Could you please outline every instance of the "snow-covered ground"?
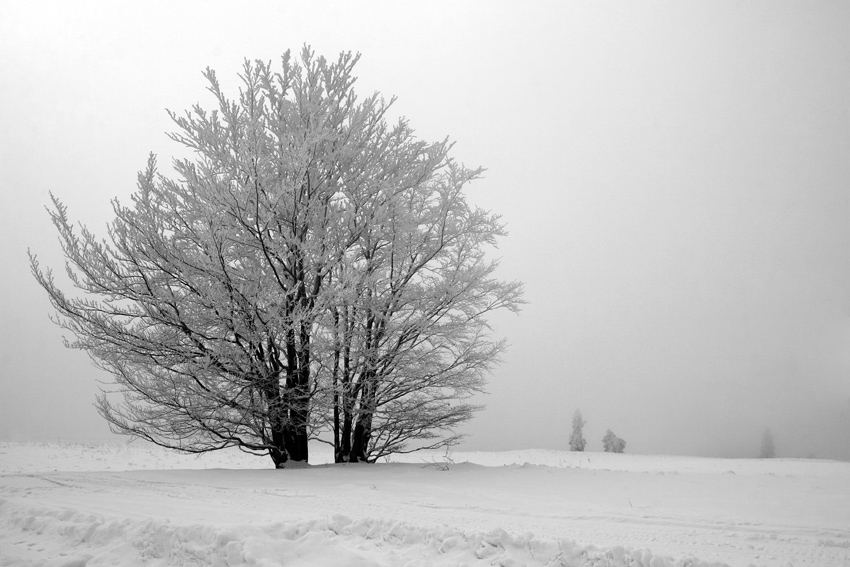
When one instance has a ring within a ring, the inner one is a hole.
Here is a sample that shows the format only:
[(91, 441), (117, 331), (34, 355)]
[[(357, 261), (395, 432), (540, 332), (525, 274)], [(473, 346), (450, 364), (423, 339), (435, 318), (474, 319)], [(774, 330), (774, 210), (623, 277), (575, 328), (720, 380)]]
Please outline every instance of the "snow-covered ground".
[[(0, 443), (0, 566), (192, 565), (325, 566), (427, 565), (696, 566), (705, 565), (850, 566), (850, 463), (798, 459), (739, 460), (526, 450), (496, 453), (454, 452), (447, 463), (441, 454), (416, 454), (373, 465), (320, 465), (282, 470), (271, 469), (271, 461), (228, 450), (199, 457), (175, 454), (140, 442), (130, 443)], [(311, 448), (314, 462), (328, 461), (330, 453), (321, 446)]]

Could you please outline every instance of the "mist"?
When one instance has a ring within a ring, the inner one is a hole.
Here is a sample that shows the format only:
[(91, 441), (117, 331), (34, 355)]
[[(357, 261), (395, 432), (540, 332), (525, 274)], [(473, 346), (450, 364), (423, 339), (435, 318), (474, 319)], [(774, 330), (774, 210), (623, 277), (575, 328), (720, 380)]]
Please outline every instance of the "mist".
[(0, 116), (5, 134), (0, 137), (0, 263), (2, 267), (0, 437), (11, 439), (104, 438), (111, 434), (92, 406), (99, 382), (110, 377), (92, 366), (84, 353), (63, 348), (61, 330), (50, 323), (48, 298), (29, 273), (27, 248), (58, 273), (64, 260), (46, 211), (50, 191), (67, 204), (70, 215), (105, 237), (113, 197), (127, 204), (150, 151), (165, 165), (179, 150), (164, 133), (174, 130), (164, 108), (180, 112), (195, 103), (212, 106), (200, 71), (211, 66), (232, 95), (243, 58), (271, 60), (306, 43), (330, 59), (344, 49), (359, 52), (357, 92), (398, 97), (392, 112), (407, 117), (422, 139), (452, 138), (457, 161), (488, 168), (484, 178), (468, 186), (471, 201), (502, 215), (510, 233), (492, 254), (502, 259), (498, 277), (525, 282), (527, 304), (519, 315), (499, 314), (491, 319), (493, 331), (511, 344), (480, 402), (488, 406), (465, 426), (465, 449), (567, 448), (572, 414), (579, 408), (586, 419), (587, 450), (598, 451), (607, 428), (626, 440), (626, 452), (734, 457), (757, 457), (763, 430), (772, 430), (778, 456), (850, 459), (850, 56), (850, 5), (822, 0), (804, 6), (789, 2), (623, 3), (430, 3), (420, 6), (381, 2), (304, 5), (258, 2), (236, 13), (229, 3), (146, 3), (141, 5), (34, 3), (7, 6), (0, 27)]

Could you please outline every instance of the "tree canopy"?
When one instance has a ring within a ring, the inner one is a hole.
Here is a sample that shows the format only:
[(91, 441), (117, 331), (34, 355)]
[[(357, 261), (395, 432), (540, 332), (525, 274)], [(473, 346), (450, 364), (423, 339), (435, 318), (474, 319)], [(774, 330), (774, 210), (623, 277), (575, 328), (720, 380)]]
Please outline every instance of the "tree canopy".
[(623, 453), (626, 443), (623, 439), (618, 437), (609, 429), (604, 436), (602, 441), (604, 452)]
[(204, 72), (216, 104), (212, 111), (197, 105), (183, 114), (169, 113), (178, 129), (169, 137), (193, 151), (193, 159), (174, 160), (175, 180), (160, 174), (153, 154), (141, 173), (130, 206), (115, 201), (107, 240), (71, 223), (65, 205), (55, 195), (50, 213), (66, 257), (66, 272), (78, 294), (69, 296), (31, 253), (32, 272), (58, 312), (54, 320), (76, 337), (68, 346), (84, 350), (115, 379), (99, 396), (97, 408), (114, 430), (182, 451), (201, 452), (232, 446), (271, 457), (276, 466), (308, 459), (308, 439), (333, 443), (336, 461), (371, 461), (389, 453), (440, 447), (457, 440), (456, 427), (480, 408), (467, 400), (479, 390), (506, 343), (491, 339), (485, 315), (497, 309), (519, 310), (522, 284), (495, 279), (496, 262), (484, 256), (506, 232), (498, 216), (469, 204), (463, 190), (482, 170), (465, 168), (450, 157), (451, 142), (427, 143), (416, 138), (406, 119), (390, 125), (386, 118), (390, 104), (377, 94), (361, 100), (355, 95), (353, 69), (359, 57), (345, 52), (331, 63), (305, 46), (298, 59), (285, 52), (278, 71), (262, 61), (244, 63), (238, 97), (226, 97), (213, 70)]

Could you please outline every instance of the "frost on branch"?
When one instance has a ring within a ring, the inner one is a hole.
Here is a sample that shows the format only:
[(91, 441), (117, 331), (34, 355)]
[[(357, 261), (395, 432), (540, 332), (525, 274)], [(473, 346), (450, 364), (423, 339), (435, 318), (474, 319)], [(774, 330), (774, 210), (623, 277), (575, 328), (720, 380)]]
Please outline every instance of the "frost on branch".
[(485, 377), (506, 345), (490, 338), (486, 315), (497, 309), (518, 310), (522, 284), (495, 279), (496, 263), (483, 254), (505, 233), (498, 216), (468, 204), (463, 188), (481, 174), (450, 159), (451, 143), (419, 141), (405, 119), (391, 125), (384, 119), (391, 103), (376, 94), (359, 100), (352, 89), (357, 56), (344, 52), (332, 63), (305, 47), (297, 62), (286, 52), (277, 72), (266, 62), (244, 62), (238, 96), (231, 100), (222, 91), (213, 70), (204, 72), (216, 104), (213, 111), (197, 105), (184, 114), (169, 113), (177, 128), (171, 139), (194, 151), (194, 159), (175, 160), (176, 180), (160, 175), (153, 155), (139, 178), (130, 206), (113, 202), (114, 216), (105, 241), (71, 222), (61, 201), (54, 196), (51, 213), (67, 259), (67, 273), (82, 298), (66, 295), (32, 255), (32, 271), (57, 310), (56, 321), (76, 337), (69, 345), (87, 351), (98, 366), (111, 374), (115, 384), (99, 398), (98, 409), (115, 430), (189, 453), (234, 446), (271, 457), (276, 465), (308, 459), (307, 441), (318, 438), (334, 445), (337, 461), (371, 461), (394, 452), (443, 447), (458, 440), (454, 429), (480, 409), (467, 399), (483, 388)]

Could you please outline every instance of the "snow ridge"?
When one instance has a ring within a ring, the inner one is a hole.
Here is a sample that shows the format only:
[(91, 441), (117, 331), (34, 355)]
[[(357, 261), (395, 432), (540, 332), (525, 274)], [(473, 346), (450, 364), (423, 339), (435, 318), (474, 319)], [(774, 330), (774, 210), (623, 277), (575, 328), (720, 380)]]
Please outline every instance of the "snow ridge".
[(138, 444), (102, 445), (56, 443), (20, 444), (0, 442), (0, 567), (95, 567), (101, 565), (301, 565), (439, 565), (682, 566), (728, 565), (758, 567), (846, 567), (850, 562), (850, 463), (796, 459), (741, 460), (530, 450), (495, 453), (453, 453), (451, 467), (430, 467), (427, 454), (371, 465), (325, 465), (278, 471), (238, 452), (223, 451), (197, 458)]
[[(227, 567), (246, 566), (268, 567), (282, 565), (372, 566), (381, 565), (433, 566), (465, 565), (581, 567), (590, 566), (628, 567), (716, 567), (724, 564), (710, 564), (691, 558), (675, 561), (644, 550), (634, 550), (618, 546), (606, 549), (578, 545), (567, 539), (555, 541), (536, 538), (531, 534), (515, 535), (499, 528), (486, 533), (465, 533), (449, 527), (424, 528), (403, 522), (375, 518), (353, 519), (340, 515), (318, 519), (276, 524), (219, 526), (198, 524), (182, 525), (160, 520), (111, 519), (92, 514), (43, 508), (18, 509), (7, 500), (0, 500), (0, 527), (14, 544), (14, 549), (4, 549), (2, 565), (6, 567), (77, 567), (100, 565), (134, 566), (145, 565), (156, 567), (171, 565)], [(36, 547), (48, 540), (58, 556), (50, 557), (51, 549)]]

